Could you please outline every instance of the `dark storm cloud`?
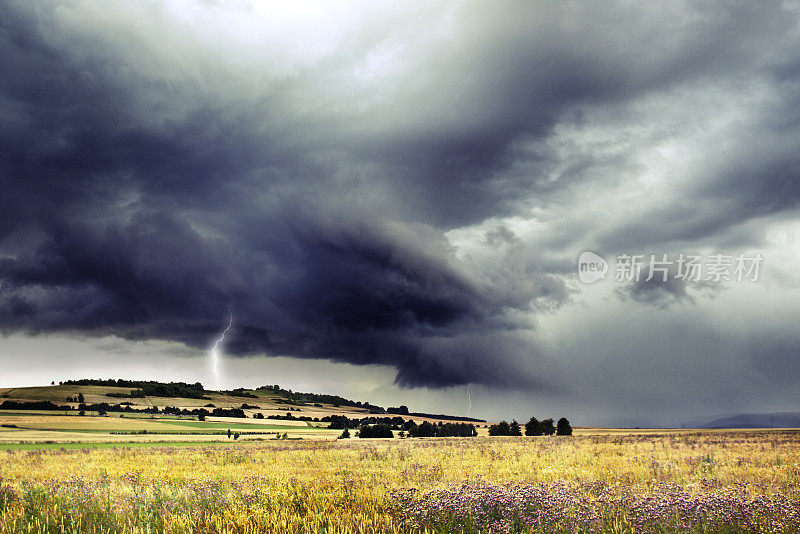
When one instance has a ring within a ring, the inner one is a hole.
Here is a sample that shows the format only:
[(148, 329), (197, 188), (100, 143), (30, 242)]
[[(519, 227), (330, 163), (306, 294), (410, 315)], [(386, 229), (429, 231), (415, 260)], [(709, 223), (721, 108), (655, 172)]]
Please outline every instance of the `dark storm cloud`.
[(643, 273), (639, 279), (618, 288), (617, 293), (623, 300), (631, 300), (641, 303), (655, 306), (662, 309), (674, 304), (695, 304), (698, 297), (712, 297), (722, 289), (721, 284), (708, 281), (686, 281), (676, 277), (677, 269), (671, 269), (666, 279), (658, 274), (648, 280), (649, 271)]
[[(232, 308), (237, 326), (226, 349), (238, 355), (283, 355), (395, 366), (400, 385), (442, 386), (467, 383), (542, 385), (560, 372), (527, 337), (537, 313), (556, 309), (569, 299), (560, 251), (575, 244), (586, 230), (568, 196), (606, 166), (600, 182), (635, 167), (633, 155), (582, 154), (567, 161), (550, 144), (559, 125), (579, 126), (597, 109), (622, 122), (637, 122), (637, 101), (685, 86), (729, 84), (750, 72), (779, 80), (773, 119), (752, 127), (767, 140), (750, 152), (752, 172), (723, 166), (724, 152), (708, 155), (712, 178), (693, 187), (715, 198), (748, 197), (750, 216), (795, 206), (796, 136), (778, 145), (782, 127), (794, 134), (797, 125), (781, 113), (799, 71), (786, 54), (796, 20), (779, 5), (695, 5), (600, 7), (591, 4), (471, 3), (379, 11), (371, 8), (320, 57), (298, 58), (260, 43), (249, 47), (197, 28), (154, 3), (4, 3), (0, 4), (0, 270), (0, 327), (4, 332), (112, 334), (131, 339), (165, 339), (205, 348)], [(527, 215), (536, 206), (575, 212), (576, 221), (539, 237), (533, 260), (524, 242), (504, 225), (478, 234), (476, 239), (494, 250), (493, 262), (458, 254), (444, 232), (496, 218)], [(628, 244), (714, 233), (713, 220), (682, 218), (685, 228), (670, 220), (669, 206), (651, 208), (648, 221), (612, 218), (594, 232), (614, 251), (610, 228)], [(655, 292), (682, 300), (682, 288), (664, 286)], [(632, 292), (638, 301), (654, 294), (650, 285)], [(379, 51), (388, 57), (371, 71), (370, 58)], [(742, 206), (734, 204), (718, 217), (724, 221)], [(760, 159), (767, 146), (780, 153)]]

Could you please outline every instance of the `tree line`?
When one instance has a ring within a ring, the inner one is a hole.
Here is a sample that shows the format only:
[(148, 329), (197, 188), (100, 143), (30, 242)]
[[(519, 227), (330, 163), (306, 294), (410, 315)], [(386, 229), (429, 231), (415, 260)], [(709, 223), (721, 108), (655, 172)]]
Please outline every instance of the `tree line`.
[[(524, 426), (524, 435), (529, 436), (550, 436), (554, 434), (559, 435), (572, 435), (572, 429), (568, 420), (562, 416), (554, 426), (554, 420), (550, 418), (539, 421), (536, 417), (532, 417)], [(523, 430), (519, 423), (515, 420), (510, 423), (504, 420), (496, 424), (490, 425), (489, 432), (489, 436), (519, 436), (523, 435)]]
[(350, 437), (350, 429), (357, 429), (359, 438), (393, 437), (393, 431), (399, 431), (402, 438), (406, 434), (410, 437), (477, 437), (477, 430), (474, 424), (468, 423), (447, 423), (439, 422), (435, 424), (427, 421), (418, 424), (413, 420), (406, 420), (398, 416), (387, 418), (366, 417), (359, 419), (351, 419), (345, 416), (334, 415), (321, 418), (329, 421), (328, 429), (343, 429), (340, 439)]
[(276, 384), (274, 385), (267, 385), (258, 387), (257, 390), (269, 391), (286, 397), (286, 400), (295, 405), (304, 405), (324, 403), (330, 404), (334, 407), (347, 406), (357, 407), (366, 409), (371, 413), (387, 413), (382, 407), (371, 404), (367, 402), (355, 401), (336, 395), (298, 392), (294, 392), (290, 389), (284, 389)]
[(146, 396), (186, 398), (206, 399), (204, 386), (199, 382), (191, 384), (183, 382), (175, 382), (165, 383), (154, 381), (140, 381), (120, 379), (82, 379), (78, 380), (68, 380), (58, 383), (64, 385), (119, 387), (133, 388), (130, 394), (112, 393), (105, 395), (111, 397), (129, 397), (140, 398)]

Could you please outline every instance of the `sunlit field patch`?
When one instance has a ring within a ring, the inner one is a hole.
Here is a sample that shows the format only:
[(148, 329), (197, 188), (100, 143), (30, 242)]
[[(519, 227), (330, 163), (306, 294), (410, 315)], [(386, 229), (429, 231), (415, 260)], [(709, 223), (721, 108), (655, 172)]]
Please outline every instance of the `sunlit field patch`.
[(0, 451), (0, 532), (419, 532), (800, 532), (800, 448), (795, 431), (751, 432), (660, 433), (537, 438), (455, 438), (403, 440), (277, 441), (184, 447)]

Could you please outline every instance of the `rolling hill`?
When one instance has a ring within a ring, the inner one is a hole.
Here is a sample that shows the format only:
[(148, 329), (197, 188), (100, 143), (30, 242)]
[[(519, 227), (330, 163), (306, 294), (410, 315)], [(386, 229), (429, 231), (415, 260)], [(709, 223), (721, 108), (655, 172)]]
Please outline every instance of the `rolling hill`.
[(737, 414), (720, 417), (699, 426), (699, 428), (800, 428), (800, 412), (783, 412), (779, 413), (753, 413)]

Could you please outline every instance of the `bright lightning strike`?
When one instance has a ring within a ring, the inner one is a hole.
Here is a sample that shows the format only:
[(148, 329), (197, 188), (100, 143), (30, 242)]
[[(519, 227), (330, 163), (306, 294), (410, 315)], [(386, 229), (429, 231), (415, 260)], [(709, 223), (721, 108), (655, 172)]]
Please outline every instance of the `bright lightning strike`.
[(229, 309), (229, 322), (227, 326), (216, 341), (213, 346), (210, 352), (211, 358), (212, 368), (215, 378), (217, 385), (219, 385), (220, 379), (218, 371), (219, 353), (219, 346), (224, 340), (226, 333), (230, 330), (233, 320), (232, 313)]
[(472, 401), (470, 391), (471, 384), (468, 384), (467, 388), (466, 393), (465, 395), (468, 401), (467, 416), (468, 417), (470, 416), (472, 405)]

